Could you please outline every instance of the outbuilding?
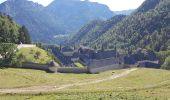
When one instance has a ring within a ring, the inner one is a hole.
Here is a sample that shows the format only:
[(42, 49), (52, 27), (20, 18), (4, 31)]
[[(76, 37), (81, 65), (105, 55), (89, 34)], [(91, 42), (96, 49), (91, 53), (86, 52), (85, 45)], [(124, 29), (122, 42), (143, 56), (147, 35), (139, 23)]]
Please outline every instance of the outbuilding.
[(160, 68), (160, 65), (158, 61), (153, 61), (145, 60), (143, 61), (138, 61), (137, 66), (139, 67), (152, 68)]

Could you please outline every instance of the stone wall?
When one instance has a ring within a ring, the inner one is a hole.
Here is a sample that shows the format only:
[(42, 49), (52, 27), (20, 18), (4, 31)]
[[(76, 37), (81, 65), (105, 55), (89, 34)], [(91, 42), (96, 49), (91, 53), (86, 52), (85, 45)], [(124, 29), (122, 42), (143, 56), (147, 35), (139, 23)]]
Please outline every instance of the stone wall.
[(119, 69), (125, 68), (124, 67), (124, 65), (116, 64), (107, 66), (99, 67), (88, 67), (88, 72), (92, 74), (98, 73), (110, 70)]
[(102, 72), (110, 70), (119, 69), (125, 68), (123, 67), (125, 66), (118, 64), (111, 65), (99, 67), (88, 67), (84, 68), (72, 67), (51, 67), (48, 65), (39, 64), (31, 63), (24, 63), (22, 66), (22, 68), (32, 69), (41, 70), (52, 72), (67, 73), (89, 73), (93, 74)]
[(116, 64), (120, 64), (118, 62), (120, 61), (114, 57), (112, 58), (102, 59), (98, 60), (94, 59), (90, 60), (88, 66), (91, 67), (96, 67), (96, 68), (100, 67), (111, 66)]
[(57, 68), (57, 72), (64, 73), (88, 73), (88, 72), (87, 68), (83, 68), (71, 67), (59, 67), (61, 68)]
[(23, 63), (22, 66), (22, 68), (32, 69), (43, 70), (48, 71), (49, 70), (49, 66), (44, 64), (40, 64), (32, 63)]

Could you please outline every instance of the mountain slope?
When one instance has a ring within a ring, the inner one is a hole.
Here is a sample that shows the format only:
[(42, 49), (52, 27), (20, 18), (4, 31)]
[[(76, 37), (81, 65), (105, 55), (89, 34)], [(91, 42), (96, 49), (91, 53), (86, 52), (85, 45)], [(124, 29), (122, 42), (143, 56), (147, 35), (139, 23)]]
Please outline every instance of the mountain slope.
[(124, 50), (125, 52), (132, 51), (136, 50), (138, 48), (142, 48), (155, 50), (156, 51), (169, 49), (168, 47), (170, 44), (170, 32), (169, 34), (170, 28), (170, 12), (169, 14), (170, 8), (170, 1), (168, 0), (146, 0), (136, 11), (136, 12), (129, 16), (128, 16), (125, 18), (114, 27), (112, 28), (101, 36), (95, 40), (91, 41), (90, 46), (93, 47), (96, 45), (100, 45), (103, 44), (108, 47), (114, 47), (115, 43), (119, 49), (120, 50)]
[(83, 25), (90, 21), (95, 20), (93, 19), (98, 19), (105, 20), (112, 17), (114, 15), (112, 11), (110, 11), (108, 7), (105, 5), (100, 4), (98, 3), (94, 3), (87, 0), (83, 1), (77, 0), (55, 0), (46, 8), (46, 12), (54, 13), (53, 14), (53, 16), (56, 17), (60, 18), (60, 20), (63, 20), (67, 29), (72, 32), (78, 31)]
[(114, 11), (115, 14), (118, 15), (130, 15), (134, 12), (135, 12), (136, 9), (131, 9), (129, 10), (118, 11)]
[[(0, 5), (0, 11), (9, 15), (17, 22), (22, 25), (25, 25), (28, 29), (34, 41), (38, 41), (49, 42), (51, 42), (47, 40), (51, 38), (52, 38), (52, 34), (57, 34), (57, 32), (65, 32), (59, 26), (59, 25), (56, 20), (49, 15), (50, 14), (44, 13), (44, 7), (30, 1), (24, 0), (8, 0)], [(50, 20), (45, 20), (48, 19)], [(50, 35), (47, 35), (48, 34)]]
[(80, 44), (82, 43), (89, 44), (93, 41), (94, 41), (99, 37), (105, 33), (111, 28), (115, 27), (117, 23), (121, 21), (122, 20), (127, 16), (124, 15), (117, 15), (108, 20), (107, 21), (95, 20), (86, 25), (77, 32), (72, 38), (69, 42), (71, 44)]
[(28, 29), (34, 41), (50, 43), (54, 43), (59, 42), (59, 40), (55, 38), (54, 37), (54, 36), (68, 34), (77, 31), (84, 24), (85, 24), (90, 21), (96, 19), (106, 19), (111, 17), (114, 15), (112, 11), (110, 11), (108, 7), (97, 3), (93, 3), (88, 1), (72, 0), (54, 0), (49, 6), (45, 7), (31, 1), (23, 0), (7, 0), (7, 1), (1, 4), (0, 5), (0, 11), (9, 15), (17, 22), (22, 25), (25, 25)]

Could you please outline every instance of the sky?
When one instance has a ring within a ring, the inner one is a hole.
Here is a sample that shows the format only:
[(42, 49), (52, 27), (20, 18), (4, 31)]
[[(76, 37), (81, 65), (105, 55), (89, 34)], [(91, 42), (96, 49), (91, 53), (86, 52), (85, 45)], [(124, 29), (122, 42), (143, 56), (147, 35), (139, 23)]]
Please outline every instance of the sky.
[[(97, 2), (102, 4), (106, 4), (112, 11), (119, 11), (124, 10), (135, 9), (139, 7), (145, 0), (90, 0), (88, 1)], [(32, 1), (36, 2), (45, 6), (49, 5), (53, 0), (29, 0)], [(0, 4), (1, 3), (5, 1), (7, 0), (0, 0)]]

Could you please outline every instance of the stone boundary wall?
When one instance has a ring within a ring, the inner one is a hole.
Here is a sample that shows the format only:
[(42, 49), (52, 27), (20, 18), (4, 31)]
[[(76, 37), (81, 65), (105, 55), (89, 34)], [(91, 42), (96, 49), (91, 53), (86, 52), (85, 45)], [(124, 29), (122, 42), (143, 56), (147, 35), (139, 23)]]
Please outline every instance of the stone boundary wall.
[(87, 68), (83, 68), (71, 67), (59, 67), (61, 68), (57, 68), (57, 72), (64, 73), (88, 73), (88, 72)]
[(119, 69), (125, 68), (124, 67), (124, 65), (116, 64), (107, 66), (99, 67), (88, 67), (88, 72), (92, 74), (98, 73), (110, 70)]
[(22, 66), (22, 68), (32, 69), (43, 70), (48, 71), (49, 70), (49, 66), (47, 64), (43, 64), (29, 63), (23, 63)]
[(88, 72), (87, 68), (83, 68), (71, 67), (50, 67), (49, 65), (43, 64), (29, 63), (23, 63), (22, 66), (22, 68), (31, 69), (41, 70), (53, 72), (68, 73), (88, 73)]
[(31, 69), (42, 70), (52, 72), (67, 73), (89, 73), (93, 74), (102, 72), (110, 70), (119, 69), (125, 68), (124, 67), (124, 65), (122, 65), (116, 64), (107, 66), (99, 67), (88, 67), (84, 68), (72, 67), (50, 67), (49, 65), (43, 64), (27, 63), (23, 63), (22, 68)]

